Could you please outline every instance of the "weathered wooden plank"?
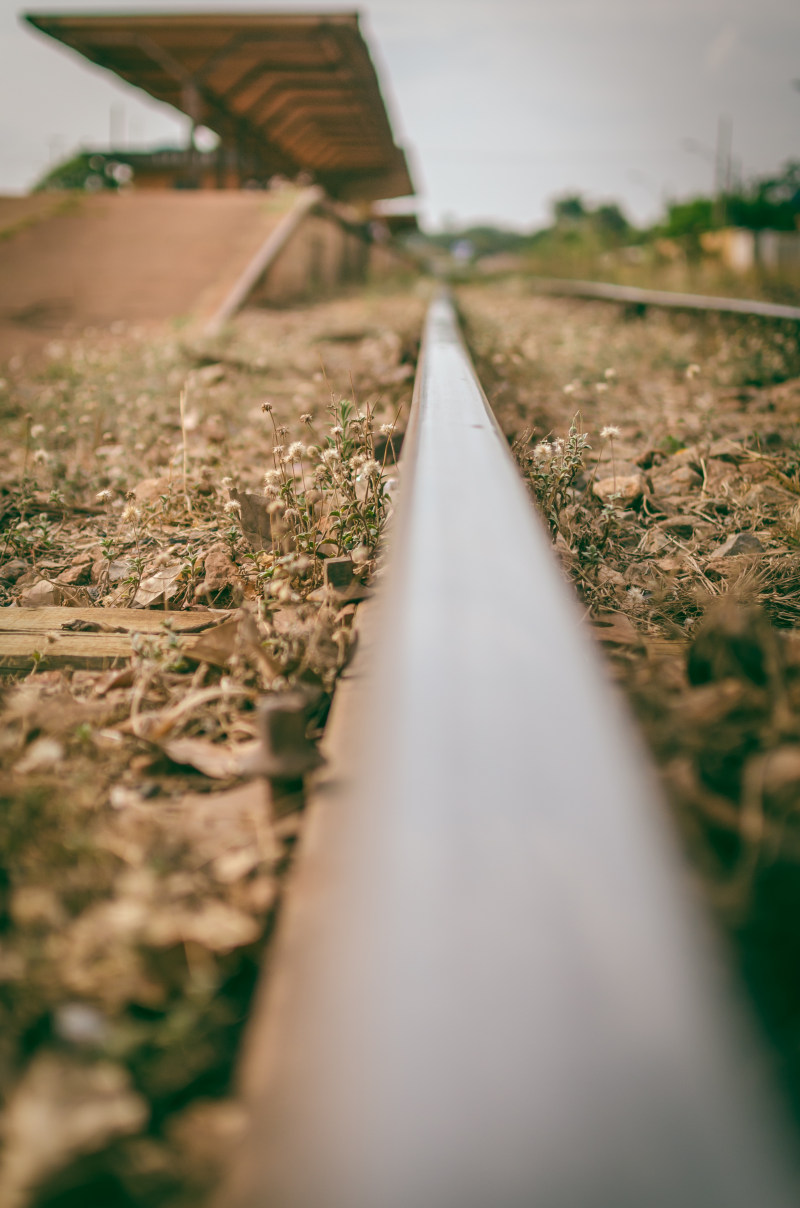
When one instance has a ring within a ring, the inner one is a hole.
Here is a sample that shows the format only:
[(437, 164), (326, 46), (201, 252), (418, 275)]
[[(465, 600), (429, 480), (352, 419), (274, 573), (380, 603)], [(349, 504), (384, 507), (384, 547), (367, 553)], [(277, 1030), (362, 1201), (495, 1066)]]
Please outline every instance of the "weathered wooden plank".
[(62, 630), (64, 625), (79, 622), (95, 623), (108, 628), (99, 632), (106, 632), (118, 628), (128, 633), (160, 633), (166, 623), (177, 632), (200, 632), (224, 620), (229, 613), (223, 609), (208, 612), (172, 611), (123, 608), (80, 608), (49, 606), (34, 609), (14, 607), (0, 607), (0, 633), (33, 633)]
[(132, 638), (129, 634), (79, 633), (18, 633), (0, 632), (0, 674), (11, 674), (30, 671), (37, 662), (43, 669), (52, 670), (67, 667), (86, 670), (102, 670), (121, 665), (132, 654)]
[[(67, 667), (83, 670), (103, 670), (120, 665), (132, 655), (134, 634), (157, 635), (163, 632), (166, 624), (174, 631), (188, 636), (216, 626), (230, 614), (222, 610), (205, 613), (116, 608), (107, 609), (52, 607), (29, 609), (7, 607), (0, 609), (0, 674), (14, 674), (28, 672), (36, 665), (49, 670)], [(99, 628), (76, 631), (71, 627), (82, 624)]]

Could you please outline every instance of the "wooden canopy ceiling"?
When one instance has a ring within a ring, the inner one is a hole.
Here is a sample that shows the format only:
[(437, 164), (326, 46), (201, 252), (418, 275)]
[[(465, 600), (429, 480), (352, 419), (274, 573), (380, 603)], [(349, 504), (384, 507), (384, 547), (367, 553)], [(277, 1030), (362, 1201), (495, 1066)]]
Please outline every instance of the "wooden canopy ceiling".
[(343, 199), (368, 201), (414, 193), (405, 154), (395, 143), (374, 68), (355, 13), (289, 14), (282, 13), (210, 14), (71, 15), (61, 14), (26, 14), (27, 22), (159, 100), (168, 103), (218, 133), (225, 147), (245, 147), (249, 159), (255, 158), (265, 174), (309, 171), (332, 195)]

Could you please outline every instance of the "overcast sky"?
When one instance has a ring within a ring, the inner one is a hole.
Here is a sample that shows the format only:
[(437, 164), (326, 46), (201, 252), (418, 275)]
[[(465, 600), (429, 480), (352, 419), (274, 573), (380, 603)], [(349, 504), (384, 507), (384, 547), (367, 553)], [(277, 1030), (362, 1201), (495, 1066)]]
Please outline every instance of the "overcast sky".
[[(709, 159), (722, 113), (733, 121), (733, 146), (746, 174), (769, 172), (789, 157), (800, 158), (800, 94), (791, 83), (800, 76), (800, 0), (478, 0), (364, 0), (359, 10), (391, 111), (397, 139), (409, 149), (423, 217), (432, 226), (483, 220), (528, 228), (543, 221), (553, 195), (578, 190), (592, 200), (618, 199), (635, 219), (654, 218), (667, 198), (709, 188), (713, 169)], [(19, 22), (17, 2), (0, 0), (0, 192), (23, 192), (52, 160), (84, 144), (108, 146), (111, 107), (129, 145), (153, 145), (184, 137), (185, 120)], [(137, 5), (135, 0), (107, 0), (103, 5), (45, 0), (39, 11), (173, 11), (269, 9), (313, 11), (348, 8), (347, 3), (261, 3), (185, 0)], [(686, 138), (700, 145), (692, 152), (684, 147)]]

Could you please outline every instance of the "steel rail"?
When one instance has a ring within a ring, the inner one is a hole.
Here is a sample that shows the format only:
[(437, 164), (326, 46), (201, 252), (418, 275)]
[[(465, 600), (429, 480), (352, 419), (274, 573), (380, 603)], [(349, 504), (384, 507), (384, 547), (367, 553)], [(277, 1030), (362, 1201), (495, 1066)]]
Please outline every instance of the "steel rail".
[(647, 289), (581, 280), (533, 278), (534, 292), (552, 296), (562, 296), (604, 300), (635, 306), (734, 314), (795, 322), (800, 322), (800, 307), (745, 299), (698, 295), (687, 293)]
[(379, 591), (377, 628), (343, 686), (345, 746), (309, 821), (246, 1055), (245, 1077), (254, 1091), (254, 1129), (225, 1208), (722, 1208), (788, 1208), (799, 1199), (781, 1111), (766, 1086), (757, 1047), (699, 911), (692, 904), (659, 795), (521, 482), (463, 346), (451, 304), (443, 297), (429, 311), (386, 574)]

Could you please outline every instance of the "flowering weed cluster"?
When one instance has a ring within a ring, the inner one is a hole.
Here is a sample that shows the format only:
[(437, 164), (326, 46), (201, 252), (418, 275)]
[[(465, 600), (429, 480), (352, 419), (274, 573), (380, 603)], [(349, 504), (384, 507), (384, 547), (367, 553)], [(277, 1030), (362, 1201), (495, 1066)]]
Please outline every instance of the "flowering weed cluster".
[(576, 414), (572, 421), (566, 438), (543, 439), (531, 446), (531, 432), (526, 431), (515, 441), (512, 450), (545, 517), (554, 535), (560, 530), (560, 516), (571, 500), (576, 481), (583, 475), (585, 454), (590, 448), (588, 434), (580, 430), (580, 415)]
[[(386, 475), (386, 454), (391, 449), (394, 424), (381, 426), (385, 449), (382, 459), (377, 458), (373, 418), (369, 404), (362, 413), (355, 400), (333, 397), (328, 408), (330, 424), (327, 434), (318, 436), (310, 413), (301, 417), (312, 443), (299, 440), (288, 442), (289, 428), (276, 423), (271, 403), (262, 405), (273, 425), (272, 466), (265, 472), (263, 505), (269, 517), (270, 549), (253, 557), (266, 594), (284, 602), (297, 601), (322, 583), (324, 560), (333, 557), (350, 557), (356, 569), (365, 569), (373, 558), (390, 508), (390, 481)], [(240, 507), (234, 498), (228, 506), (239, 517)]]

